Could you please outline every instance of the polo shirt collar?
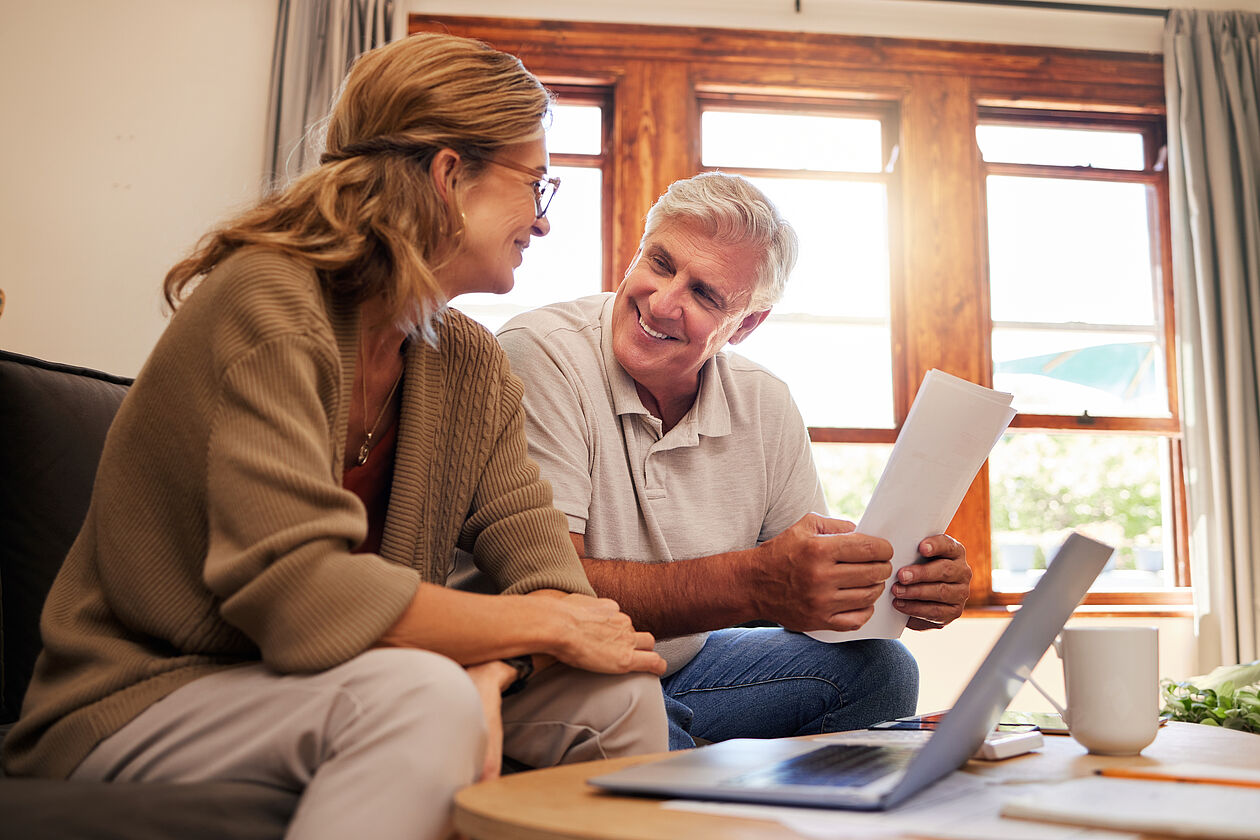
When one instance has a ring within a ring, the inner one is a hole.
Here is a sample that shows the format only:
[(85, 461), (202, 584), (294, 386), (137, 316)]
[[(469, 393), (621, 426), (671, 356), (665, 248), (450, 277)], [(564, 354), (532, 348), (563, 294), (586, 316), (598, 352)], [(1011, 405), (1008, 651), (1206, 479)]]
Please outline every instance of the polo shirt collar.
[[(676, 433), (684, 437), (678, 444), (698, 444), (698, 436), (719, 437), (731, 434), (730, 409), (718, 368), (719, 357), (709, 359), (700, 370), (700, 388), (695, 403), (675, 428), (670, 430), (666, 437), (673, 437)], [(613, 351), (612, 328), (615, 294), (609, 294), (600, 314), (600, 347), (611, 394), (613, 411), (616, 415), (635, 414), (651, 417), (638, 394), (634, 380), (618, 362)]]

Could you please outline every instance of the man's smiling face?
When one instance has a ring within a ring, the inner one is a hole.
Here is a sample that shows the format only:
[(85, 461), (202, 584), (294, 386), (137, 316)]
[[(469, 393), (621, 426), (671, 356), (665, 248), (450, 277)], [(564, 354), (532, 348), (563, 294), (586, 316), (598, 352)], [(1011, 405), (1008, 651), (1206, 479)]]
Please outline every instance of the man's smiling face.
[(697, 224), (669, 220), (645, 238), (617, 293), (612, 324), (613, 351), (623, 368), (660, 403), (696, 396), (699, 369), (728, 343), (741, 341), (761, 322), (765, 313), (748, 312), (756, 281), (756, 264), (761, 256), (757, 249), (746, 245), (717, 243)]

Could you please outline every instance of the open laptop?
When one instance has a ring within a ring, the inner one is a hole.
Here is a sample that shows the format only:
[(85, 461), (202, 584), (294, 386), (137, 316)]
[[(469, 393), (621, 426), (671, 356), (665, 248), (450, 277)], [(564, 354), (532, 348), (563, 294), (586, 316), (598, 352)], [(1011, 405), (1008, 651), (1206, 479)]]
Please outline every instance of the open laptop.
[(614, 792), (680, 798), (803, 805), (859, 810), (883, 810), (893, 806), (962, 766), (975, 753), (1114, 551), (1112, 547), (1075, 533), (1068, 537), (944, 719), (924, 743), (855, 744), (793, 739), (738, 739), (694, 749), (657, 761), (589, 779), (591, 785)]

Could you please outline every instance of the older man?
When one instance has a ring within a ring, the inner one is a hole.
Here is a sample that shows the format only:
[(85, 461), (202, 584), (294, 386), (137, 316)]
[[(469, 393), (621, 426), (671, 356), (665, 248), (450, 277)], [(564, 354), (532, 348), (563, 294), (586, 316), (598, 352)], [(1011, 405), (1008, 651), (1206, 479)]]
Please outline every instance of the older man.
[[(673, 748), (736, 737), (774, 737), (858, 728), (875, 721), (915, 712), (918, 666), (899, 641), (869, 640), (827, 645), (795, 631), (860, 628), (891, 573), (891, 545), (882, 539), (856, 533), (850, 522), (828, 518), (805, 426), (785, 384), (762, 367), (722, 349), (743, 340), (761, 324), (780, 295), (797, 256), (796, 235), (767, 198), (744, 178), (709, 172), (672, 185), (649, 213), (638, 253), (615, 295), (598, 295), (534, 310), (509, 321), (498, 336), (524, 383), (530, 453), (553, 486), (555, 505), (567, 516), (572, 538), (596, 592), (617, 601), (639, 627), (655, 634), (670, 667), (662, 680)], [(963, 546), (945, 535), (921, 543), (925, 562), (904, 569), (892, 586), (895, 604), (915, 630), (937, 627), (961, 615), (970, 577)], [(761, 621), (782, 627), (735, 627)]]

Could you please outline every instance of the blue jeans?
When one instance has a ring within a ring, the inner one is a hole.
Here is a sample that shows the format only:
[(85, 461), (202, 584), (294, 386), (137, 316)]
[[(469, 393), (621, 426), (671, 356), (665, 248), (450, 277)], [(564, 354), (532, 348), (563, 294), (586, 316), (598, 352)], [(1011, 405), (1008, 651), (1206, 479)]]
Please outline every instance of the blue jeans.
[(779, 628), (734, 628), (712, 632), (701, 650), (685, 667), (661, 680), (669, 723), (670, 750), (695, 747), (693, 736), (714, 742), (740, 737), (771, 738), (864, 728), (872, 723), (915, 713), (918, 693), (918, 665), (907, 649), (897, 640), (867, 640), (830, 644)]

